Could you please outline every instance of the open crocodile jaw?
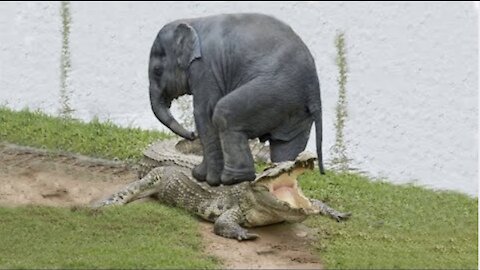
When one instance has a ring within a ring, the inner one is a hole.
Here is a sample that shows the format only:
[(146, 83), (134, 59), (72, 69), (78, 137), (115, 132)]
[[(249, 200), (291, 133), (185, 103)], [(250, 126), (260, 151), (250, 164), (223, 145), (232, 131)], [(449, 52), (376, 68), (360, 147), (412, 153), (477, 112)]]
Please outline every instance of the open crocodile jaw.
[(303, 193), (300, 187), (299, 188), (297, 177), (304, 173), (308, 168), (302, 167), (297, 168), (289, 172), (285, 172), (281, 174), (277, 177), (269, 179), (263, 182), (263, 181), (257, 184), (266, 186), (271, 194), (279, 201), (288, 203), (290, 208), (297, 209), (301, 208), (306, 209), (311, 208), (311, 204), (307, 197)]

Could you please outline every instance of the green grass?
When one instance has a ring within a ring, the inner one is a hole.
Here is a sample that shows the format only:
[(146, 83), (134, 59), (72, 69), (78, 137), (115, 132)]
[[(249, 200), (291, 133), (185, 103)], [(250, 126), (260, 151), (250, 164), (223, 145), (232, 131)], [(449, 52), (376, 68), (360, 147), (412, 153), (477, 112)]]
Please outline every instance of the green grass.
[(203, 254), (202, 245), (196, 223), (193, 217), (179, 210), (170, 208), (154, 203), (143, 203), (105, 209), (100, 213), (83, 210), (72, 211), (64, 208), (39, 207), (0, 208), (0, 269), (23, 268), (31, 269), (48, 268), (58, 268), (62, 269), (83, 268), (121, 269), (132, 268), (182, 268), (213, 268), (218, 264), (213, 257)]
[[(74, 212), (64, 208), (40, 207), (18, 207), (14, 208), (0, 207), (0, 269), (11, 268), (61, 268), (178, 268), (217, 268), (219, 263), (207, 254), (203, 254), (197, 223), (193, 217), (183, 211), (166, 207), (156, 204), (139, 204), (109, 209), (96, 215), (92, 215), (85, 211)], [(26, 110), (17, 112), (4, 108), (0, 108), (0, 141), (32, 146), (47, 149), (74, 152), (92, 156), (124, 160), (135, 160), (141, 157), (141, 151), (151, 142), (169, 137), (163, 133), (132, 128), (120, 128), (111, 123), (101, 123), (97, 121), (86, 123), (72, 119), (51, 117), (39, 112), (30, 112)]]
[(307, 196), (323, 200), (333, 207), (354, 214), (349, 221), (342, 223), (323, 218), (309, 218), (306, 223), (311, 227), (321, 228), (315, 248), (319, 255), (328, 268), (363, 268), (446, 269), (477, 269), (478, 244), (478, 200), (452, 192), (436, 192), (412, 186), (398, 186), (383, 182), (373, 182), (364, 177), (352, 174), (335, 174), (329, 173), (325, 176), (320, 176), (316, 171), (303, 176), (301, 184)]
[(58, 118), (50, 116), (40, 112), (32, 112), (25, 110), (19, 112), (15, 112), (9, 109), (0, 107), (0, 141), (2, 141), (52, 150), (59, 150), (78, 153), (86, 155), (111, 159), (128, 160), (136, 160), (141, 157), (143, 149), (150, 143), (156, 140), (170, 137), (171, 136), (161, 132), (153, 131), (147, 131), (136, 128), (121, 128), (109, 122), (100, 123), (97, 119), (87, 123), (77, 120), (69, 118)]
[[(478, 240), (478, 199), (451, 192), (436, 192), (412, 186), (397, 186), (382, 182), (373, 182), (364, 177), (348, 173), (338, 174), (328, 172), (326, 176), (319, 176), (317, 172), (311, 172), (302, 177), (301, 184), (307, 196), (323, 200), (340, 210), (353, 212), (353, 216), (348, 222), (339, 223), (323, 217), (310, 218), (305, 222), (319, 231), (318, 239), (314, 244), (315, 251), (327, 268), (477, 268)], [(149, 204), (143, 204), (110, 209), (93, 217), (84, 211), (72, 212), (67, 209), (39, 207), (0, 208), (0, 268), (185, 268), (218, 267), (219, 263), (202, 253), (196, 222), (191, 216), (180, 210)], [(166, 135), (156, 132), (120, 128), (110, 123), (84, 123), (74, 120), (64, 120), (26, 111), (14, 112), (7, 109), (0, 109), (0, 141), (5, 141), (50, 149), (76, 152), (100, 157), (124, 159), (137, 159), (147, 144)], [(257, 170), (265, 166), (258, 165)]]

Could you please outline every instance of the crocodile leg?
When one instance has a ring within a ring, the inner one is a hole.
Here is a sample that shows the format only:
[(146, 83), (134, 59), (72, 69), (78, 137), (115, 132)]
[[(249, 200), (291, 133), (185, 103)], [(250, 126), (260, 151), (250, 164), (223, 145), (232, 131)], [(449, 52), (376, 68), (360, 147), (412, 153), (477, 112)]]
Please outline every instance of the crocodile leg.
[(219, 216), (214, 225), (214, 231), (217, 235), (228, 238), (236, 239), (240, 241), (245, 240), (252, 240), (257, 238), (258, 236), (257, 234), (249, 233), (247, 229), (242, 228), (239, 224), (242, 218), (242, 214), (239, 208), (235, 206), (235, 208), (230, 209)]
[(155, 188), (161, 181), (163, 175), (168, 175), (169, 172), (165, 171), (170, 167), (159, 167), (152, 170), (146, 175), (141, 179), (133, 182), (127, 185), (126, 187), (103, 200), (95, 202), (91, 206), (95, 208), (106, 206), (117, 205), (123, 205), (128, 203), (137, 199), (143, 198), (158, 192)]
[(343, 213), (336, 210), (332, 208), (323, 202), (319, 200), (314, 199), (310, 199), (312, 206), (316, 213), (323, 215), (328, 216), (334, 219), (338, 222), (348, 219), (351, 215), (351, 213)]

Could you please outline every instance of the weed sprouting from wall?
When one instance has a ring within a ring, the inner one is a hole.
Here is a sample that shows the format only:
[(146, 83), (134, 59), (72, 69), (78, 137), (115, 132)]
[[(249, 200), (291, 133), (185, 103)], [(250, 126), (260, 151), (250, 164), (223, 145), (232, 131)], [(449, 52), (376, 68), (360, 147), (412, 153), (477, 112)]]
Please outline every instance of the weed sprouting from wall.
[(347, 100), (346, 93), (347, 75), (348, 69), (346, 55), (345, 40), (344, 33), (338, 33), (335, 39), (335, 45), (337, 53), (336, 62), (339, 72), (337, 80), (339, 87), (337, 104), (335, 109), (336, 113), (335, 124), (335, 130), (336, 136), (335, 143), (332, 149), (333, 155), (331, 162), (334, 168), (335, 169), (343, 171), (349, 170), (349, 160), (346, 151), (347, 151), (345, 141), (344, 132), (345, 122), (348, 115), (347, 110)]
[(70, 1), (61, 1), (60, 12), (61, 17), (62, 21), (62, 46), (60, 62), (60, 102), (61, 106), (59, 114), (63, 117), (70, 117), (73, 110), (70, 105), (70, 100), (71, 90), (69, 90), (69, 77), (71, 68), (70, 47), (69, 47), (71, 19), (70, 6)]

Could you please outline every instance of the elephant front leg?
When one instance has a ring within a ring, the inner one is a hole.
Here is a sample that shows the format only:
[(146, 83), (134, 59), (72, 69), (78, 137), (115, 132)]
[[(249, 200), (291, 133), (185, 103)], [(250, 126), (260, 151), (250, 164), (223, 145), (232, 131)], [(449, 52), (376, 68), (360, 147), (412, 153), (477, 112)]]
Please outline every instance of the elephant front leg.
[(220, 179), (224, 161), (219, 137), (216, 130), (209, 119), (206, 119), (205, 115), (197, 111), (195, 115), (195, 121), (203, 149), (203, 161), (192, 170), (192, 176), (199, 181), (207, 181), (208, 184), (212, 186), (217, 186), (221, 184), (221, 180)]
[(224, 155), (224, 168), (221, 177), (222, 184), (227, 185), (231, 185), (246, 181), (252, 181), (256, 178), (253, 157), (250, 150), (248, 142), (248, 138), (245, 133), (229, 130), (225, 130), (220, 133), (222, 147)]
[(198, 165), (192, 170), (192, 176), (199, 181), (206, 181), (211, 186), (217, 186), (221, 184), (221, 176), (223, 165), (223, 156), (221, 151), (219, 138), (213, 138), (210, 136), (205, 136), (208, 138), (201, 139), (203, 148), (204, 149), (203, 158), (202, 162)]
[(227, 185), (231, 185), (246, 181), (252, 181), (256, 178), (254, 164), (254, 160), (249, 145), (247, 134), (241, 128), (237, 128), (243, 124), (237, 118), (238, 112), (236, 111), (232, 100), (227, 97), (218, 102), (212, 118), (212, 120), (215, 126), (219, 131), (221, 146), (223, 151), (224, 165), (221, 180), (222, 184)]

